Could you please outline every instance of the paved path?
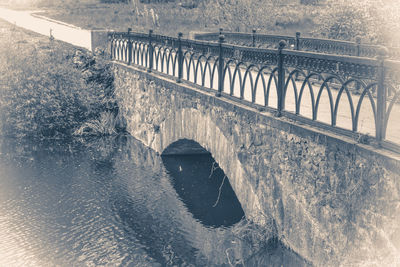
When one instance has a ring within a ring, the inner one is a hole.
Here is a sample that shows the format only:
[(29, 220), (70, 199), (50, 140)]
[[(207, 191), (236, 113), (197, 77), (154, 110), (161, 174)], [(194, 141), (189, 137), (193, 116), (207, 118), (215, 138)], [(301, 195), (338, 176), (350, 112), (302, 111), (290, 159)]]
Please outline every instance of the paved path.
[(50, 36), (50, 31), (55, 39), (70, 43), (76, 46), (82, 47), (91, 50), (91, 31), (82, 29), (78, 27), (54, 20), (35, 15), (34, 15), (32, 11), (19, 11), (11, 10), (4, 8), (0, 8), (0, 18), (5, 20), (20, 27), (36, 32), (43, 35)]

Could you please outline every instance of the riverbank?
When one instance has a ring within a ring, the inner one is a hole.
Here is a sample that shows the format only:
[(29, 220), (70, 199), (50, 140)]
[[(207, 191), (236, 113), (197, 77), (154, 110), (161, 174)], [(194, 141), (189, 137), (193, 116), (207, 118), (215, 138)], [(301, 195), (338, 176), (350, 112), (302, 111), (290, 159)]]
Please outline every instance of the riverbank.
[(109, 62), (103, 59), (101, 54), (94, 55), (90, 52), (67, 43), (58, 41), (53, 38), (41, 35), (0, 20), (0, 59), (2, 63), (0, 67), (0, 81), (2, 81), (2, 89), (0, 93), (0, 134), (7, 136), (36, 138), (68, 138), (75, 134), (81, 135), (94, 134), (112, 134), (118, 131), (115, 126), (120, 122), (117, 117), (118, 107), (113, 97), (113, 76), (111, 72)]

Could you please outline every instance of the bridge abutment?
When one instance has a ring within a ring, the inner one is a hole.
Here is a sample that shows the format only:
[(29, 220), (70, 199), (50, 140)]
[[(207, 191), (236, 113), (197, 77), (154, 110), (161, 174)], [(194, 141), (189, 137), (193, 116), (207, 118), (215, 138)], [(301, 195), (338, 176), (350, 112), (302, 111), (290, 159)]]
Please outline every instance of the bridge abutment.
[(170, 144), (182, 139), (194, 140), (211, 153), (227, 175), (247, 217), (261, 224), (273, 223), (279, 237), (285, 244), (315, 265), (356, 264), (363, 261), (377, 260), (381, 263), (391, 263), (396, 261), (400, 252), (400, 168), (400, 160), (398, 156), (372, 147), (282, 118), (277, 118), (266, 112), (261, 112), (231, 100), (218, 98), (211, 92), (204, 92), (155, 74), (150, 74), (137, 68), (115, 63), (114, 67), (116, 92), (120, 107), (127, 121), (128, 130), (134, 137), (161, 154)]

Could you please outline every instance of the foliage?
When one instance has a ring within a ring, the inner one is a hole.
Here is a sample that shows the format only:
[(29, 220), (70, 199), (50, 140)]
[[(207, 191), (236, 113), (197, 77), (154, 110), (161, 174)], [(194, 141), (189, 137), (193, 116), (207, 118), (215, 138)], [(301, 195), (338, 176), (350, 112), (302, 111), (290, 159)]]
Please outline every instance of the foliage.
[(306, 12), (312, 13), (312, 8), (304, 6), (302, 11), (291, 5), (281, 5), (271, 0), (267, 1), (231, 0), (210, 0), (203, 6), (204, 12), (204, 18), (211, 18), (211, 22), (220, 26), (227, 30), (238, 31), (251, 31), (252, 29), (256, 29), (261, 32), (271, 32), (275, 30), (298, 25), (302, 25), (307, 19)]
[(319, 37), (355, 41), (356, 37), (361, 37), (363, 43), (385, 43), (394, 46), (399, 46), (400, 38), (400, 2), (392, 0), (362, 0), (358, 1), (338, 0), (328, 0), (317, 5), (280, 4), (279, 2), (271, 0), (267, 1), (251, 0), (210, 0), (202, 7), (204, 14), (204, 19), (208, 18), (210, 23), (217, 25), (227, 30), (235, 31), (248, 32), (255, 28), (258, 32), (264, 32), (284, 34), (293, 34), (294, 31), (300, 31), (306, 35), (308, 28), (314, 37)]
[(354, 41), (356, 37), (361, 37), (363, 42), (368, 43), (384, 43), (391, 44), (400, 42), (400, 36), (398, 33), (400, 29), (400, 3), (395, 1), (373, 0), (348, 1), (344, 0), (328, 0), (326, 7), (319, 16), (316, 17), (316, 22), (318, 26), (314, 31), (315, 35), (333, 39), (351, 40)]
[[(27, 35), (21, 30), (15, 30), (6, 35), (2, 41), (0, 56), (2, 64), (0, 68), (0, 80), (4, 81), (2, 90), (0, 94), (0, 103), (1, 115), (0, 132), (4, 135), (11, 136), (41, 138), (58, 138), (70, 136), (72, 132), (87, 120), (93, 120), (98, 118), (101, 112), (109, 112), (115, 116), (118, 112), (118, 107), (113, 95), (113, 78), (108, 63), (101, 59), (101, 55), (92, 55), (88, 52), (77, 50), (71, 46), (53, 41), (47, 38)], [(25, 41), (28, 37), (29, 42)]]
[(118, 110), (118, 106), (116, 101), (114, 98), (113, 75), (108, 62), (102, 58), (102, 51), (97, 50), (94, 56), (90, 52), (79, 50), (78, 49), (72, 57), (73, 66), (80, 71), (80, 77), (84, 82), (87, 90), (81, 90), (79, 96), (84, 103), (85, 108), (87, 109), (86, 118), (89, 119), (97, 118), (102, 111), (108, 111), (117, 114)]
[(339, 0), (340, 1), (328, 1), (326, 10), (317, 18), (319, 27), (314, 32), (319, 33), (324, 37), (331, 39), (351, 40), (358, 36), (362, 36), (368, 33), (371, 21), (370, 20), (371, 18), (368, 13), (368, 7), (359, 2)]
[(115, 116), (114, 112), (107, 111), (103, 111), (98, 118), (92, 119), (83, 123), (80, 127), (73, 132), (73, 135), (79, 136), (92, 135), (98, 136), (101, 135), (112, 135), (117, 134), (117, 132), (120, 127), (120, 125), (124, 125), (123, 119), (119, 115)]

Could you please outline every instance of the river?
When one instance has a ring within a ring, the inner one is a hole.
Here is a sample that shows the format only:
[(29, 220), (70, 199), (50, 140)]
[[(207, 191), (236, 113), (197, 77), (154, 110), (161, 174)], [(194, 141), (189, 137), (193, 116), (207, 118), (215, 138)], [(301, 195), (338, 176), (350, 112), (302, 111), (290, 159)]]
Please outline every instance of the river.
[(130, 136), (113, 137), (57, 142), (34, 142), (3, 139), (0, 144), (0, 266), (308, 266), (301, 258), (276, 241), (262, 242), (262, 237), (269, 237), (269, 233), (247, 221), (224, 173), (209, 155), (162, 157)]

